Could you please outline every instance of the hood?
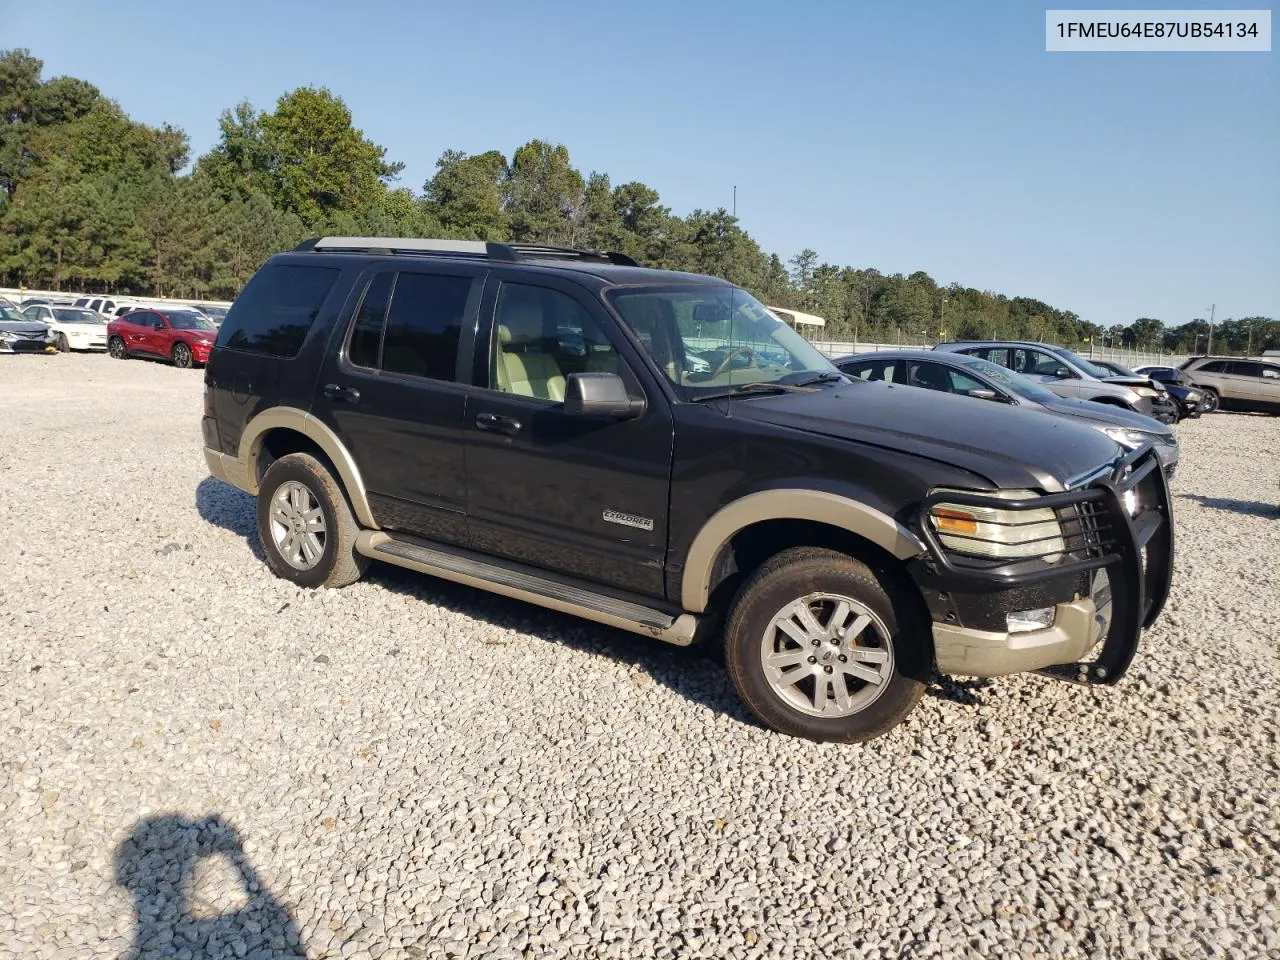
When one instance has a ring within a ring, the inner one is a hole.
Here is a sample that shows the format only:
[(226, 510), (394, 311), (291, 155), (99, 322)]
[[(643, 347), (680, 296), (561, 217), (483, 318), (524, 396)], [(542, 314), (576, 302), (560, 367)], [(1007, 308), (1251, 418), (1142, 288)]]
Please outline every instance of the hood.
[(1142, 387), (1140, 386), (1153, 387), (1157, 385), (1150, 378), (1138, 376), (1113, 376), (1104, 378), (1102, 382), (1128, 387)]
[(1092, 471), (1120, 455), (1120, 446), (1097, 430), (1045, 412), (878, 381), (857, 381), (808, 393), (773, 395), (729, 401), (730, 415), (891, 449), (953, 465), (984, 477), (1000, 488), (1062, 489), (1066, 481)]
[(1076, 418), (1083, 423), (1122, 427), (1162, 435), (1173, 435), (1171, 427), (1151, 417), (1120, 407), (1082, 399), (1056, 397), (1051, 401), (1040, 402), (1040, 406), (1052, 413)]
[(43, 323), (30, 321), (0, 321), (0, 330), (12, 333), (26, 335), (44, 335), (48, 333), (49, 329), (48, 325)]

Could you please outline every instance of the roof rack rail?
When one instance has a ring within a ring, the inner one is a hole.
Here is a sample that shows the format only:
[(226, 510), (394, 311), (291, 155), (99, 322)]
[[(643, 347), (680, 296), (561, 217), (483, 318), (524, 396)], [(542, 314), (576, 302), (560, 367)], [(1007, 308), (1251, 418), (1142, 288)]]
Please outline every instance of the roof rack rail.
[(458, 256), (507, 261), (520, 261), (552, 259), (607, 263), (625, 266), (641, 266), (636, 260), (622, 253), (591, 251), (568, 247), (534, 244), (415, 238), (365, 237), (311, 237), (298, 244), (294, 251), (349, 252), (357, 251), (384, 254), (405, 254)]

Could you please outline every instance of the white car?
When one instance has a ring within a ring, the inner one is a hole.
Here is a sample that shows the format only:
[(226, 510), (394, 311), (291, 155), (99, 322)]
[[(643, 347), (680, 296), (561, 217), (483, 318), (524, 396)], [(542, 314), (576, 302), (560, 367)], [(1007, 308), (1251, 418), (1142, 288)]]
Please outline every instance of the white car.
[(76, 307), (89, 309), (105, 317), (113, 317), (117, 308), (131, 302), (125, 299), (115, 297), (98, 295), (100, 296), (83, 296), (76, 299), (73, 304)]
[(22, 311), (22, 316), (31, 321), (45, 324), (55, 333), (58, 350), (65, 352), (70, 350), (105, 351), (107, 346), (107, 325), (105, 320), (93, 310), (81, 307), (52, 305), (30, 305)]

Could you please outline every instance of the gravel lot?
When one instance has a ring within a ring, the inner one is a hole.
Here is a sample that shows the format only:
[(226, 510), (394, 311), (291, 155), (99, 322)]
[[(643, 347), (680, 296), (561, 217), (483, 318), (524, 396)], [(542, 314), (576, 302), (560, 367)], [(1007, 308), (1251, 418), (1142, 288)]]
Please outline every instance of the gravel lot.
[(345, 591), (306, 593), (272, 577), (259, 557), (251, 498), (206, 476), (200, 449), (201, 374), (152, 363), (73, 355), (0, 359), (0, 723), (0, 956), (617, 957), (1280, 956), (1280, 750), (1277, 745), (1280, 614), (1280, 418), (1219, 414), (1180, 426), (1184, 462), (1175, 484), (1179, 563), (1171, 604), (1120, 687), (1093, 691), (1031, 677), (936, 687), (902, 728), (865, 748), (818, 745), (770, 734), (748, 720), (711, 654), (678, 649), (385, 566)]

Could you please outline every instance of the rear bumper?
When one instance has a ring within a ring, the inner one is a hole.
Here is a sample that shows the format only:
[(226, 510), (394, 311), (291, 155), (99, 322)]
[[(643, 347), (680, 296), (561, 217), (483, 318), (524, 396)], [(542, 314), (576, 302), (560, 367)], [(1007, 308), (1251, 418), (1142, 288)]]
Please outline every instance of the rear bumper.
[(256, 493), (256, 488), (249, 484), (247, 471), (244, 464), (235, 457), (210, 448), (205, 446), (204, 453), (210, 474), (214, 477), (249, 493)]

